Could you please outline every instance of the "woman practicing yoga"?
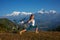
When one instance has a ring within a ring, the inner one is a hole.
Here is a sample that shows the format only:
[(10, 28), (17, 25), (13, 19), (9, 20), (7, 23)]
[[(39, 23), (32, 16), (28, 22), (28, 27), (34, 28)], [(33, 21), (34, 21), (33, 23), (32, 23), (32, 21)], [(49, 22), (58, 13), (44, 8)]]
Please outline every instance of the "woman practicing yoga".
[(35, 22), (34, 15), (32, 13), (28, 21), (27, 22), (29, 25), (27, 28), (21, 31), (20, 30), (20, 35), (28, 30), (32, 28), (35, 28), (36, 29), (36, 33), (40, 33), (38, 32), (38, 28), (35, 24)]

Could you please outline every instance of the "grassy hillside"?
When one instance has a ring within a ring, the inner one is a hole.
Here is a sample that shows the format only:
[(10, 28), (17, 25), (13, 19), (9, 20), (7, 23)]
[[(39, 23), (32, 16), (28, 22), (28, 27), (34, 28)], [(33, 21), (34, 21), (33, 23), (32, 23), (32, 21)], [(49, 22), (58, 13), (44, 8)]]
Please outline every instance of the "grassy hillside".
[(44, 32), (42, 31), (38, 34), (37, 34), (33, 32), (26, 32), (22, 34), (24, 35), (20, 35), (19, 33), (0, 33), (0, 40), (60, 40), (60, 32)]
[(0, 40), (60, 40), (60, 32), (55, 32), (57, 31), (51, 32), (52, 31), (46, 32), (47, 31), (42, 31), (37, 34), (34, 32), (26, 32), (22, 34), (24, 35), (20, 35), (18, 31), (18, 33), (12, 33), (12, 28), (15, 27), (16, 28), (15, 22), (14, 24), (12, 21), (11, 21), (5, 18), (1, 18), (0, 21)]
[(6, 18), (0, 18), (0, 32), (4, 32), (11, 31), (13, 27), (16, 27), (16, 25), (11, 21)]

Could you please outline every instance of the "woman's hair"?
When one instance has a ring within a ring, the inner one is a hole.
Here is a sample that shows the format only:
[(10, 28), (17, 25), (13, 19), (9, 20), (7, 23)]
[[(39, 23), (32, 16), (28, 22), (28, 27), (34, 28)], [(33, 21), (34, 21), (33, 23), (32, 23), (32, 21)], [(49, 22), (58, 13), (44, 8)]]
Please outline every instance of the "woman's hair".
[(31, 14), (29, 20), (26, 22), (28, 22), (33, 18), (31, 17), (35, 15)]
[(30, 21), (32, 18), (32, 16), (34, 16), (32, 13), (29, 19)]

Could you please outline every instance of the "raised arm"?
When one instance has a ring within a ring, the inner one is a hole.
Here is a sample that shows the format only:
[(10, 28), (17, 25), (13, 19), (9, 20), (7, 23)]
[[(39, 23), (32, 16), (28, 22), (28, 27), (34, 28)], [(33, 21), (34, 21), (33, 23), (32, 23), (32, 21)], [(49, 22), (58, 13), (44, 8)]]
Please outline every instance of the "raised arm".
[(30, 23), (32, 21), (30, 20), (27, 22)]

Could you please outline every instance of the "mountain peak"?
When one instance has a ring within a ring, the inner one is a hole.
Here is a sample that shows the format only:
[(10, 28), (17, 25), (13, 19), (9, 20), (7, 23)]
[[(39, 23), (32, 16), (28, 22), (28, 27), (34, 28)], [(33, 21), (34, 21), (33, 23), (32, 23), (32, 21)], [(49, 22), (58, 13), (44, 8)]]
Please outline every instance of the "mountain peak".
[(29, 15), (33, 13), (29, 12), (24, 12), (14, 11), (10, 14), (5, 15), (8, 16), (14, 16), (25, 15)]
[(51, 10), (47, 11), (47, 10), (42, 9), (37, 12), (41, 14), (47, 13), (48, 15), (50, 13), (55, 14), (57, 12), (55, 10)]
[[(8, 16), (14, 16), (25, 15), (31, 15), (33, 13), (31, 12), (24, 12), (14, 11), (10, 14), (5, 15)], [(54, 10), (50, 10), (48, 11), (44, 9), (39, 10), (37, 13), (44, 14), (55, 14), (57, 12)]]

